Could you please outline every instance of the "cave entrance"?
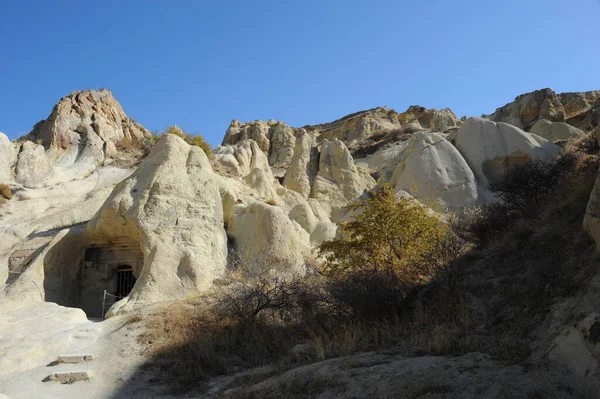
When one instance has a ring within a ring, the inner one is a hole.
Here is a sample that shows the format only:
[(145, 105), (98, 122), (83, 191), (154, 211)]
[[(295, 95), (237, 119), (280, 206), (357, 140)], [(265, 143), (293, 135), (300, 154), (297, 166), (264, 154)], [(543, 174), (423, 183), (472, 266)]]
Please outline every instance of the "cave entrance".
[(118, 301), (127, 296), (131, 291), (136, 281), (136, 279), (133, 273), (133, 267), (126, 265), (122, 265), (117, 268), (116, 275), (116, 290), (114, 294)]

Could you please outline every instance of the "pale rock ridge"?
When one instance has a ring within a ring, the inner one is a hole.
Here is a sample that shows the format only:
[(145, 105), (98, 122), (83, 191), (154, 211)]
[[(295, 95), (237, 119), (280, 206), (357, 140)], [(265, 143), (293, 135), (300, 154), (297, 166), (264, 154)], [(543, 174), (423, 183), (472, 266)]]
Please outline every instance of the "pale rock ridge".
[(164, 135), (134, 174), (117, 186), (96, 217), (89, 223), (87, 234), (91, 242), (103, 242), (115, 237), (128, 237), (140, 241), (144, 259), (144, 266), (132, 291), (127, 297), (113, 305), (107, 316), (131, 311), (147, 304), (170, 298), (180, 297), (210, 288), (214, 279), (224, 272), (227, 254), (222, 206), (218, 187), (208, 158), (200, 148), (188, 145), (180, 138), (173, 135)]
[(534, 159), (548, 160), (558, 155), (561, 151), (559, 147), (547, 140), (533, 134), (529, 134), (514, 126), (506, 123), (496, 123), (492, 121), (475, 117), (467, 119), (464, 126), (457, 131), (455, 137), (455, 146), (467, 162), (481, 187), (486, 187), (489, 182), (493, 182), (500, 178), (508, 167)]
[(261, 150), (265, 152), (276, 176), (282, 176), (292, 161), (295, 150), (295, 142), (303, 130), (311, 135), (316, 143), (320, 145), (325, 139), (330, 141), (337, 139), (341, 141), (352, 151), (358, 150), (374, 141), (389, 140), (398, 132), (411, 133), (417, 131), (445, 131), (458, 128), (461, 123), (453, 112), (447, 108), (442, 110), (428, 109), (418, 106), (412, 106), (402, 113), (398, 113), (385, 107), (379, 107), (351, 114), (332, 122), (316, 125), (308, 125), (301, 128), (293, 128), (281, 122), (271, 121), (257, 121), (244, 123), (234, 120), (229, 127), (222, 144), (226, 146), (234, 145), (246, 139), (251, 139), (257, 142)]
[[(403, 190), (426, 202), (439, 202), (443, 210), (458, 210), (478, 204), (478, 189), (475, 177), (469, 166), (457, 149), (440, 133), (414, 133), (408, 141), (406, 146), (399, 159), (390, 182), (396, 191)], [(382, 177), (378, 183), (382, 183), (386, 180)]]

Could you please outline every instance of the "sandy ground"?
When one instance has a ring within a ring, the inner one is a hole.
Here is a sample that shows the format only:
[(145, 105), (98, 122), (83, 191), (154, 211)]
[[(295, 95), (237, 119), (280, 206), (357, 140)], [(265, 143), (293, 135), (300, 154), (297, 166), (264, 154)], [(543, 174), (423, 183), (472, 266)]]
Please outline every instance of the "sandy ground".
[[(141, 355), (136, 340), (140, 327), (139, 323), (129, 323), (128, 317), (118, 317), (103, 321), (88, 320), (81, 309), (65, 308), (52, 303), (22, 304), (13, 302), (0, 304), (0, 393), (12, 399), (81, 398), (89, 399), (124, 398), (172, 398), (165, 394), (165, 388), (150, 382), (151, 376), (139, 368), (146, 359)], [(57, 371), (77, 371), (88, 370), (91, 374), (91, 380), (64, 384), (56, 382), (42, 382), (48, 375)], [(79, 364), (55, 364), (58, 356), (63, 354), (94, 354), (94, 360)]]

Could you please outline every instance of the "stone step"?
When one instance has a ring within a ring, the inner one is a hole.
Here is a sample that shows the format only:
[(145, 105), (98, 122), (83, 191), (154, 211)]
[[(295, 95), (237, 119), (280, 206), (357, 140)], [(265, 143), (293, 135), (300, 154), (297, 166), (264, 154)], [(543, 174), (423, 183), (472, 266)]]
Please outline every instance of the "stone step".
[(93, 360), (94, 356), (91, 354), (66, 354), (64, 355), (59, 355), (58, 358), (57, 362), (62, 363), (75, 364)]
[(46, 382), (48, 381), (57, 382), (63, 384), (70, 384), (79, 381), (85, 381), (91, 379), (91, 373), (86, 370), (82, 371), (74, 371), (56, 372), (51, 374), (42, 381)]

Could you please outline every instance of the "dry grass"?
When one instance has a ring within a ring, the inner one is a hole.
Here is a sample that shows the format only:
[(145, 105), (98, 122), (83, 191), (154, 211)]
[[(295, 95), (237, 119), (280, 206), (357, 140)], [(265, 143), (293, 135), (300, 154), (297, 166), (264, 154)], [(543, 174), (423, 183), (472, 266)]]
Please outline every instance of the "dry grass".
[(8, 200), (12, 199), (13, 197), (12, 191), (11, 190), (9, 186), (5, 184), (0, 184), (0, 196)]
[[(333, 358), (342, 357), (365, 351), (391, 351), (408, 353), (452, 353), (465, 347), (462, 341), (471, 321), (464, 301), (454, 301), (445, 299), (433, 305), (425, 300), (418, 307), (419, 311), (407, 312), (407, 316), (388, 319), (368, 320), (341, 316), (327, 304), (312, 305), (319, 308), (318, 312), (304, 313), (289, 323), (263, 316), (249, 322), (245, 319), (223, 317), (219, 311), (220, 302), (214, 298), (205, 296), (192, 301), (173, 303), (151, 317), (145, 319), (146, 333), (139, 339), (148, 345), (148, 354), (152, 357), (151, 364), (160, 370), (165, 382), (179, 392), (195, 388), (213, 376), (234, 374), (247, 369), (269, 365), (273, 368), (253, 376), (248, 381), (235, 379), (234, 385), (250, 385), (299, 365)], [(307, 348), (299, 354), (291, 350), (300, 343)], [(321, 286), (313, 286), (315, 291), (321, 290)], [(434, 315), (443, 310), (444, 315)], [(454, 308), (459, 303), (461, 309)], [(432, 336), (430, 328), (435, 329)]]

